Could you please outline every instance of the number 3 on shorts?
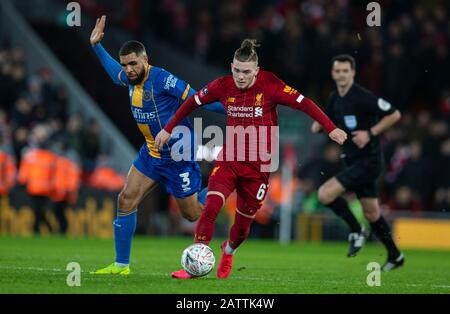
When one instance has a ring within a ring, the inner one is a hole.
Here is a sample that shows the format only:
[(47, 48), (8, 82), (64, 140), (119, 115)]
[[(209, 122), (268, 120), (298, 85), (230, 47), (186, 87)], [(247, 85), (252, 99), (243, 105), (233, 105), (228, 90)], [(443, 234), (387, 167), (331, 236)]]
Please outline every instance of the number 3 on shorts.
[(257, 193), (256, 198), (257, 200), (262, 201), (264, 198), (268, 185), (267, 185), (263, 183), (260, 187)]
[(189, 172), (184, 172), (186, 173), (182, 173), (178, 175), (182, 178), (183, 184), (180, 186), (184, 189), (189, 189), (190, 181), (189, 176)]

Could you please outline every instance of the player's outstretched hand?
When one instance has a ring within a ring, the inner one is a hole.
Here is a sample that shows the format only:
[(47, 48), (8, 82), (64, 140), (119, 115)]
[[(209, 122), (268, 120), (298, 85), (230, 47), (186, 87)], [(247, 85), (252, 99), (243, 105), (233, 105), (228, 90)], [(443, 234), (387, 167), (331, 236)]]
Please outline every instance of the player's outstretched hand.
[(328, 134), (330, 138), (331, 139), (337, 143), (341, 145), (345, 142), (347, 138), (347, 133), (342, 130), (338, 128), (336, 128)]
[(158, 150), (162, 148), (164, 144), (165, 144), (170, 140), (171, 134), (166, 131), (163, 128), (157, 135), (155, 139), (155, 146)]
[(90, 42), (92, 46), (93, 46), (98, 43), (103, 39), (104, 35), (104, 31), (106, 19), (106, 17), (104, 14), (101, 18), (97, 18), (95, 27), (94, 28), (91, 34), (90, 38)]

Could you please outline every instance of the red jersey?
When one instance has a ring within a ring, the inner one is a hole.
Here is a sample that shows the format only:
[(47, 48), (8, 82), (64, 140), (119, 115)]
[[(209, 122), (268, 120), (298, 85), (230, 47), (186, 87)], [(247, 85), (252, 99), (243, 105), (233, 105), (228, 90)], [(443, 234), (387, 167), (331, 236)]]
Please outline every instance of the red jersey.
[(191, 112), (200, 106), (217, 101), (221, 102), (227, 112), (227, 126), (226, 143), (221, 151), (226, 154), (221, 156), (225, 161), (247, 161), (260, 163), (268, 162), (274, 152), (274, 148), (278, 149), (278, 142), (272, 142), (278, 137), (278, 122), (277, 105), (285, 105), (295, 109), (301, 110), (320, 123), (328, 133), (336, 128), (332, 121), (325, 115), (315, 103), (282, 81), (271, 72), (261, 70), (258, 74), (255, 83), (249, 88), (243, 91), (237, 88), (231, 75), (218, 78), (193, 95), (180, 107), (164, 129), (170, 133), (179, 122)]

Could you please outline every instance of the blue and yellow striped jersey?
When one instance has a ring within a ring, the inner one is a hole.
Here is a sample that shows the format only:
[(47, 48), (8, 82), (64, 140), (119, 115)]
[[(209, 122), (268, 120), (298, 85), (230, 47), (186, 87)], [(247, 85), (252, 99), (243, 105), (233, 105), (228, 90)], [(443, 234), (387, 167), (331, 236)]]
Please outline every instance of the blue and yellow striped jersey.
[[(134, 86), (129, 84), (126, 75), (119, 63), (112, 58), (104, 49), (100, 43), (93, 47), (103, 66), (113, 81), (117, 84), (128, 86), (131, 109), (134, 118), (140, 131), (144, 135), (150, 155), (155, 158), (172, 159), (171, 150), (175, 143), (181, 140), (191, 141), (181, 147), (189, 147), (189, 152), (181, 151), (173, 152), (176, 154), (190, 155), (193, 161), (195, 143), (194, 130), (192, 125), (187, 117), (178, 125), (189, 128), (189, 138), (185, 138), (181, 135), (176, 138), (172, 138), (164, 148), (157, 150), (154, 145), (154, 139), (161, 129), (164, 127), (180, 106), (187, 98), (196, 92), (191, 86), (164, 69), (154, 66), (149, 65), (146, 71), (145, 77), (141, 83)], [(205, 109), (225, 114), (225, 111), (220, 103), (216, 103)]]

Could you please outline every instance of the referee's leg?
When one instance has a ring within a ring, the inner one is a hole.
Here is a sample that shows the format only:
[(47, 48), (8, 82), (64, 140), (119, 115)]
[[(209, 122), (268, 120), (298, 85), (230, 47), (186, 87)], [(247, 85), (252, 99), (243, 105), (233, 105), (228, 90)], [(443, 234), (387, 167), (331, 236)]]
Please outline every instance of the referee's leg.
[(403, 258), (393, 239), (390, 227), (389, 226), (381, 213), (378, 198), (370, 197), (361, 197), (359, 199), (363, 208), (364, 214), (366, 218), (370, 223), (372, 230), (383, 244), (386, 248), (388, 252), (388, 261), (385, 265), (390, 263), (394, 267), (390, 269), (383, 269), (386, 270), (390, 270), (398, 266), (399, 263), (403, 264)]
[(332, 177), (321, 186), (318, 191), (318, 197), (320, 202), (324, 205), (330, 208), (335, 214), (343, 219), (348, 225), (352, 233), (361, 233), (361, 226), (349, 208), (346, 200), (340, 196), (346, 191), (346, 188), (340, 183), (336, 177)]

